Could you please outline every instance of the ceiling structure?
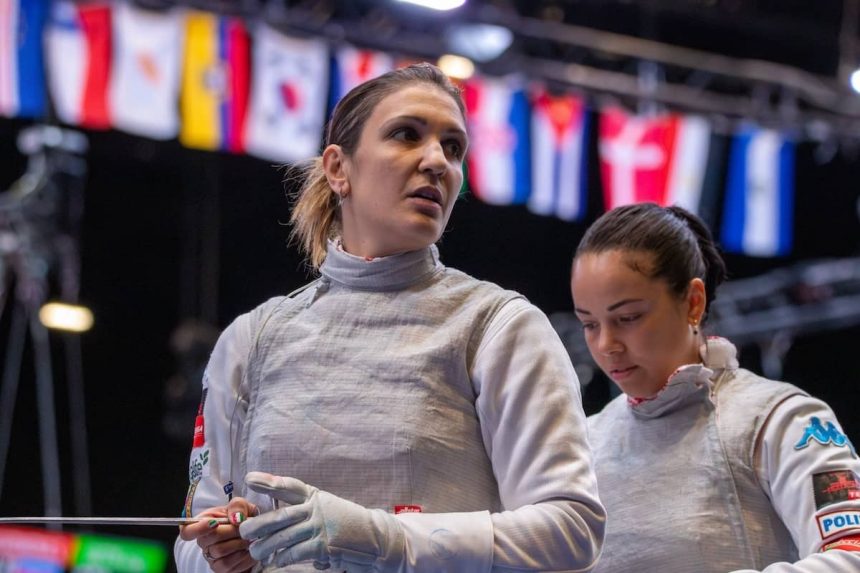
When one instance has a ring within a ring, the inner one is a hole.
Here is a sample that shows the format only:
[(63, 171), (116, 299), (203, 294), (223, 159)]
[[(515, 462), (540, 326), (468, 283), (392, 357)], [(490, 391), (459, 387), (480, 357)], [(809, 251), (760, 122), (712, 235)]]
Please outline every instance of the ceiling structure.
[(763, 124), (798, 130), (798, 135), (815, 140), (860, 138), (860, 97), (851, 90), (848, 77), (860, 61), (858, 46), (859, 0), (579, 0), (468, 0), (464, 6), (449, 12), (436, 12), (393, 0), (138, 0), (142, 5), (159, 6), (180, 4), (264, 20), (287, 32), (313, 35), (410, 56), (433, 58), (452, 51), (451, 30), (480, 23), (506, 27), (513, 35), (511, 46), (496, 58), (478, 64), (479, 70), (490, 75), (518, 74), (527, 79), (540, 79), (557, 88), (577, 90), (598, 101), (613, 99), (643, 113), (663, 107), (711, 115), (717, 129), (748, 118)]

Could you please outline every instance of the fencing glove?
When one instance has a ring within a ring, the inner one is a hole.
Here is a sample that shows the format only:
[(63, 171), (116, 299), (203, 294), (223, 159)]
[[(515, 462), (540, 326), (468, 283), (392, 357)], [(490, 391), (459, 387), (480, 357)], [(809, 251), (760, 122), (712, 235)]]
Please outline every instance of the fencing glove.
[(316, 488), (294, 478), (277, 476), (261, 472), (248, 472), (245, 482), (250, 490), (271, 496), (283, 506), (252, 518), (240, 525), (240, 536), (251, 541), (250, 553), (253, 558), (262, 561), (273, 555), (273, 564), (281, 567), (301, 562), (314, 561), (315, 568), (358, 573), (401, 570), (404, 558), (405, 535), (400, 524), (394, 516), (377, 509), (369, 509)]

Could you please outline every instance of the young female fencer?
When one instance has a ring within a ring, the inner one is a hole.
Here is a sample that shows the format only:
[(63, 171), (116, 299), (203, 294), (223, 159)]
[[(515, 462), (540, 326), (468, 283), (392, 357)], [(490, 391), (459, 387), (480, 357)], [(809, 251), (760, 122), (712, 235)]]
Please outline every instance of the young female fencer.
[[(292, 215), (295, 235), (322, 276), (294, 294), (269, 301), (230, 324), (215, 348), (205, 376), (198, 440), (192, 454), (192, 481), (185, 513), (213, 518), (183, 528), (174, 550), (181, 573), (245, 571), (260, 562), (298, 572), (331, 568), (335, 571), (419, 572), (590, 571), (601, 550), (605, 515), (597, 493), (576, 375), (565, 350), (546, 317), (521, 296), (442, 265), (436, 246), (458, 197), (463, 177), (462, 163), (468, 144), (464, 107), (458, 91), (436, 67), (424, 64), (396, 70), (356, 87), (336, 106), (328, 127), (324, 152), (311, 166)], [(233, 522), (221, 525), (215, 518), (225, 516)]]
[(690, 573), (763, 572), (772, 573), (847, 573), (860, 571), (860, 461), (828, 405), (790, 384), (765, 379), (738, 367), (735, 347), (726, 338), (704, 337), (700, 328), (726, 268), (703, 221), (681, 208), (644, 204), (615, 208), (593, 223), (577, 248), (572, 270), (572, 295), (589, 349), (596, 363), (619, 387), (623, 393), (588, 421), (600, 492), (609, 517), (603, 555), (595, 570), (602, 573)]

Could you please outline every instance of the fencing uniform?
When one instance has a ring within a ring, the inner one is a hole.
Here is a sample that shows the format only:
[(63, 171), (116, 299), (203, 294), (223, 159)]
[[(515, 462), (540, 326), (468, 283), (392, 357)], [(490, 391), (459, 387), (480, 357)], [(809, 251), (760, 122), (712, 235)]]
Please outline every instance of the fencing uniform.
[[(576, 376), (565, 350), (545, 316), (521, 296), (441, 265), (436, 247), (369, 261), (348, 254), (331, 245), (319, 279), (294, 296), (272, 299), (228, 326), (214, 351), (204, 380), (203, 431), (191, 455), (191, 488), (185, 510), (191, 514), (226, 503), (225, 484), (266, 510), (272, 502), (244, 489), (241, 477), (253, 470), (291, 476), (364, 506), (394, 512), (406, 531), (409, 571), (588, 571), (600, 552), (605, 514), (597, 494)], [(195, 542), (178, 541), (175, 551), (180, 573), (209, 570)], [(315, 571), (310, 564), (287, 567), (287, 571)], [(450, 533), (441, 545), (433, 536), (442, 529)]]
[(780, 573), (844, 573), (860, 571), (860, 546), (860, 461), (828, 406), (793, 385), (767, 380), (737, 366), (736, 349), (726, 339), (710, 338), (702, 348), (703, 364), (688, 365), (675, 372), (655, 399), (630, 400), (623, 394), (588, 419), (589, 436), (594, 452), (599, 486), (608, 516), (604, 553), (595, 571), (610, 573), (657, 571), (664, 573), (725, 573), (730, 571)]

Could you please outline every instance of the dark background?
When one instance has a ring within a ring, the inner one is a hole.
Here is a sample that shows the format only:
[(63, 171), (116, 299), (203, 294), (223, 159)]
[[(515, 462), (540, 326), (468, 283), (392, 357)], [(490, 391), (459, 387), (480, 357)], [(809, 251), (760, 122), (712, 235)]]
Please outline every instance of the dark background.
[[(269, 297), (290, 292), (310, 277), (295, 247), (287, 247), (289, 205), (285, 197), (284, 170), (250, 157), (188, 150), (173, 142), (156, 142), (117, 132), (87, 132), (90, 145), (81, 234), (82, 275), (81, 301), (93, 310), (97, 324), (82, 337), (93, 514), (121, 516), (178, 516), (185, 496), (196, 387), (186, 397), (185, 408), (166, 395), (167, 381), (176, 375), (180, 366), (170, 347), (170, 337), (186, 318), (206, 319), (219, 329)], [(468, 195), (458, 203), (440, 246), (444, 263), (522, 293), (547, 313), (571, 311), (568, 278), (571, 255), (586, 226), (602, 212), (594, 136), (592, 132), (588, 216), (578, 224), (530, 214), (525, 207), (492, 207)], [(720, 48), (737, 56), (781, 58), (820, 74), (835, 72), (836, 62), (823, 56), (806, 62), (812, 49), (832, 48), (839, 12), (832, 3), (821, 3), (821, 13), (801, 14), (798, 2), (754, 3), (760, 11), (750, 15), (741, 2), (733, 25), (731, 12), (707, 15), (706, 3), (668, 3), (663, 35), (669, 41), (682, 37), (704, 49)], [(860, 166), (855, 145), (848, 141), (827, 161), (822, 161), (818, 142), (803, 142), (797, 148), (795, 249), (789, 258), (767, 259), (727, 256), (731, 276), (737, 280), (802, 261), (860, 255), (858, 211)], [(860, 327), (798, 337), (786, 357), (784, 377), (829, 402), (855, 444), (860, 438), (858, 386)], [(27, 347), (15, 411), (10, 456), (0, 500), (0, 515), (41, 515), (43, 508), (31, 347)], [(65, 514), (73, 515), (67, 400), (59, 338), (53, 340)], [(0, 119), (0, 190), (7, 188), (25, 169), (26, 160), (15, 148), (15, 135), (30, 122)], [(641, 32), (643, 19), (632, 2), (616, 2), (616, 32)], [(171, 543), (176, 531), (170, 528), (96, 528), (101, 532), (146, 537)], [(610, 396), (606, 380), (600, 376), (585, 389), (586, 411), (595, 412)], [(582, 11), (570, 21), (590, 16), (612, 30), (611, 16), (595, 2), (579, 2)], [(760, 371), (758, 347), (742, 347), (742, 365)], [(778, 53), (780, 22), (798, 43)], [(8, 344), (9, 312), (0, 316), (0, 350)], [(187, 422), (185, 436), (170, 435), (164, 430), (166, 422)], [(719, 46), (706, 40), (738, 28)], [(773, 42), (761, 40), (770, 32)]]

